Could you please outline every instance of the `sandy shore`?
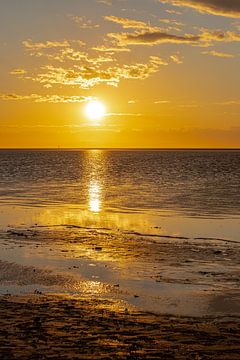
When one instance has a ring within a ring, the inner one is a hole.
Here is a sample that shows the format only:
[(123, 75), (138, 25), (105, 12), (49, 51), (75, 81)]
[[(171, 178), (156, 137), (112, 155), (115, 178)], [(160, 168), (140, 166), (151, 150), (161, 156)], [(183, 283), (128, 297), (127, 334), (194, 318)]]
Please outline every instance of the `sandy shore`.
[(227, 315), (231, 316), (240, 314), (239, 272), (240, 247), (238, 243), (222, 239), (193, 239), (163, 234), (157, 228), (153, 234), (141, 234), (136, 232), (97, 228), (89, 228), (72, 226), (38, 227), (23, 229), (12, 229), (0, 233), (0, 295), (9, 294), (13, 295), (33, 293), (36, 289), (44, 293), (63, 293), (84, 295), (123, 300), (143, 311), (194, 317)]
[(131, 359), (240, 359), (240, 319), (221, 316), (213, 318), (209, 317), (199, 318), (152, 314), (124, 308), (124, 304), (112, 300), (75, 298), (60, 296), (34, 295), (30, 296), (3, 296), (0, 301), (0, 337), (1, 359)]
[(157, 228), (153, 234), (140, 234), (136, 232), (123, 232), (106, 229), (85, 228), (76, 226), (44, 227), (36, 227), (28, 229), (12, 229), (0, 233), (1, 254), (0, 267), (0, 359), (163, 359), (232, 359), (240, 359), (239, 253), (239, 244), (225, 239), (191, 239), (159, 233)]

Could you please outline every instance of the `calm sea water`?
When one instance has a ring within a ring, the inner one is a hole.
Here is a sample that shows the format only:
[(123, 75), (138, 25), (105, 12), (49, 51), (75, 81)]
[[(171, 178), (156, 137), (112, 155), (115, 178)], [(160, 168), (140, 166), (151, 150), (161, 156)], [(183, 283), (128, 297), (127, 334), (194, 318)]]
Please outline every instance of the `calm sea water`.
[[(111, 219), (112, 226), (129, 226), (154, 228), (158, 226), (175, 233), (185, 234), (190, 232), (197, 236), (200, 229), (204, 232), (205, 236), (221, 235), (236, 238), (240, 228), (239, 224), (240, 214), (240, 151), (103, 151), (99, 150), (79, 151), (19, 151), (9, 150), (0, 152), (0, 226), (15, 225), (22, 223), (67, 222), (81, 223), (86, 221), (95, 224)], [(207, 230), (203, 230), (203, 223)]]

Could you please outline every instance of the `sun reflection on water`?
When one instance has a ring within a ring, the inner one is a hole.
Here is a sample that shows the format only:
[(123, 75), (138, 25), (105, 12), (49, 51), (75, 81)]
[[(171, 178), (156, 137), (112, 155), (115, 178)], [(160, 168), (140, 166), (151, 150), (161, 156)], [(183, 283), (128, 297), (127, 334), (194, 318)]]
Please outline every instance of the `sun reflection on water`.
[(86, 153), (86, 166), (89, 174), (88, 179), (89, 179), (88, 186), (88, 210), (93, 213), (97, 214), (102, 211), (103, 199), (104, 177), (104, 153), (100, 150), (91, 150)]
[(101, 202), (101, 188), (98, 182), (91, 182), (89, 188), (89, 210), (94, 213), (99, 213), (101, 210), (102, 203)]

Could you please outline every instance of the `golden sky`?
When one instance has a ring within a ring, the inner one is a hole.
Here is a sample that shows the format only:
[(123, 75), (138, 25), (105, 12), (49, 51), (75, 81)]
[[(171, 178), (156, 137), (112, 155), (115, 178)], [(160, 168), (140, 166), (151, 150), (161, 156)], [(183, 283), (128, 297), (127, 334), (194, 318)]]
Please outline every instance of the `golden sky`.
[[(0, 127), (0, 148), (74, 148), (89, 147), (132, 148), (224, 147), (235, 148), (240, 146), (240, 0), (40, 0), (0, 0), (0, 104), (1, 108)], [(105, 117), (94, 122), (86, 115), (85, 107), (93, 99), (103, 103), (106, 109)]]

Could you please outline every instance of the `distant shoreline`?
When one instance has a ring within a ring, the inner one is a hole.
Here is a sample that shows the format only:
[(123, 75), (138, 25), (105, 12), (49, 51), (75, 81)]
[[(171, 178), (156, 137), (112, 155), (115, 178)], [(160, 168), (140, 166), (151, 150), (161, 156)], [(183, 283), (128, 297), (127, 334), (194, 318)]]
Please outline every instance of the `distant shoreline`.
[(193, 151), (198, 151), (202, 152), (207, 151), (230, 151), (228, 152), (240, 151), (240, 148), (101, 148), (97, 147), (95, 148), (0, 148), (0, 152), (7, 151), (87, 151), (91, 150), (112, 151), (157, 151), (161, 152), (168, 151), (184, 151), (188, 152)]

